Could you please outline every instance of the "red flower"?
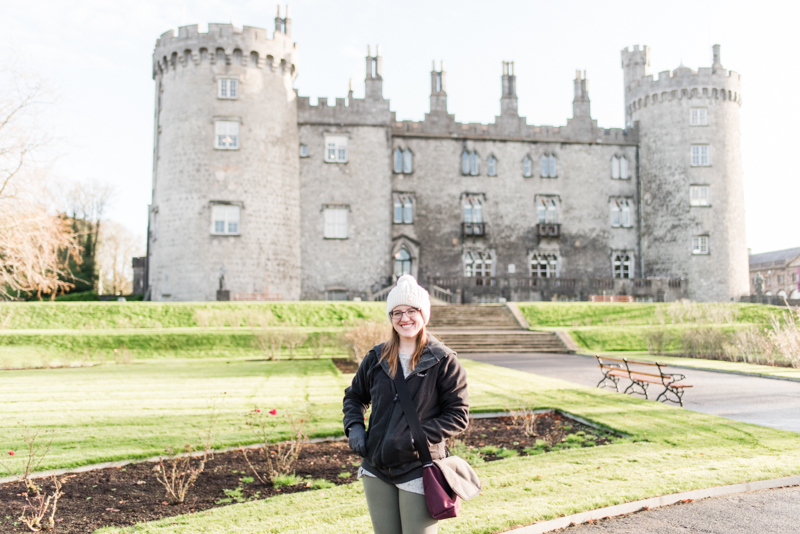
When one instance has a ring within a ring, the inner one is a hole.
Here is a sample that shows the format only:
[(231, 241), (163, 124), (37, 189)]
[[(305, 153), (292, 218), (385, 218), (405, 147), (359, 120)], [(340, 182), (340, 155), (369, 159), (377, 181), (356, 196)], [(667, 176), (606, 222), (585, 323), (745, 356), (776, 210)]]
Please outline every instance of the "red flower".
[(261, 411), (258, 407), (257, 409), (256, 407), (255, 412), (260, 413)]
[(273, 409), (269, 411), (270, 416), (271, 415), (275, 415), (277, 414), (277, 410), (275, 409)]
[(13, 451), (8, 451), (8, 454), (11, 456), (15, 456), (15, 452)]

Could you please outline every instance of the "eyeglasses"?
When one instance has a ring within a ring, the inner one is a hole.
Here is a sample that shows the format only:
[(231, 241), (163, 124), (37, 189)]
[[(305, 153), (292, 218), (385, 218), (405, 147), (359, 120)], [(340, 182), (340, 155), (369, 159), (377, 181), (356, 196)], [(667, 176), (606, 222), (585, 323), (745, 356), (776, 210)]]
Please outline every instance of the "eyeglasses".
[(404, 314), (410, 319), (412, 319), (416, 317), (420, 310), (413, 308), (411, 308), (405, 311), (393, 311), (389, 314), (392, 319), (397, 320), (401, 319)]

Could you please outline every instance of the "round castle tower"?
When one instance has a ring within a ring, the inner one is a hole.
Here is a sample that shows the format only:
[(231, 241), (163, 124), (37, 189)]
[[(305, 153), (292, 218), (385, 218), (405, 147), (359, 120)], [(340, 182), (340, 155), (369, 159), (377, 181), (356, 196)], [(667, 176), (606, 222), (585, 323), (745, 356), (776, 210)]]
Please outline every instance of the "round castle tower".
[(658, 80), (648, 75), (649, 47), (622, 50), (622, 66), (624, 70), (626, 121), (628, 127), (638, 123), (641, 193), (642, 264), (644, 277), (679, 277), (688, 279), (690, 298), (702, 301), (728, 301), (749, 294), (747, 249), (745, 239), (744, 200), (740, 146), (739, 112), (741, 104), (741, 82), (739, 73), (722, 69), (719, 45), (714, 45), (712, 66), (694, 71), (685, 67), (659, 73)]
[(199, 33), (197, 25), (181, 27), (176, 37), (171, 30), (160, 36), (153, 54), (153, 77), (156, 84), (153, 185), (150, 219), (148, 276), (151, 300), (214, 300), (234, 293), (246, 293), (250, 299), (271, 298), (298, 299), (300, 295), (300, 234), (298, 136), (296, 94), (292, 86), (296, 73), (297, 48), (290, 38), (290, 18), (280, 18), (279, 11), (272, 40), (265, 29), (244, 26), (241, 30), (229, 24), (209, 24), (208, 33)]

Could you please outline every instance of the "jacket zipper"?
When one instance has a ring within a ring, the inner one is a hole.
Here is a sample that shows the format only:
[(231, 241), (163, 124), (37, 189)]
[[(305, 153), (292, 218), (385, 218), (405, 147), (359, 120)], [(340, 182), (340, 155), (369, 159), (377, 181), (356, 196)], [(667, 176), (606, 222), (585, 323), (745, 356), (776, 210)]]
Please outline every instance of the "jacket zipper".
[[(377, 450), (380, 452), (381, 461), (384, 468), (387, 468), (384, 460), (384, 453), (383, 449), (385, 441), (388, 431), (384, 431), (382, 436), (380, 445)], [(393, 418), (397, 403), (398, 394), (395, 391), (395, 396), (392, 402), (392, 408), (390, 413), (389, 422), (391, 422)]]

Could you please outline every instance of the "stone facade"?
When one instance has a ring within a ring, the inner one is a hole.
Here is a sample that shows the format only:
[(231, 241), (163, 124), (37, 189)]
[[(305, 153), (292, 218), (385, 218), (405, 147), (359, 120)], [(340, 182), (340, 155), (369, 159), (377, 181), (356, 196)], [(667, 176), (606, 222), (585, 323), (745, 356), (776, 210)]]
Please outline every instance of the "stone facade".
[(750, 255), (749, 260), (750, 286), (750, 294), (759, 296), (774, 297), (796, 301), (800, 300), (800, 247)]
[[(632, 294), (645, 299), (729, 300), (747, 294), (747, 256), (744, 239), (738, 111), (741, 100), (738, 74), (722, 70), (716, 46), (713, 68), (662, 73), (656, 82), (647, 74), (648, 48), (622, 51), (628, 115), (627, 129), (603, 129), (591, 118), (587, 76), (578, 71), (574, 84), (573, 117), (562, 127), (529, 125), (517, 112), (517, 87), (513, 63), (503, 63), (500, 114), (492, 124), (460, 124), (447, 111), (446, 71), (433, 65), (430, 110), (422, 122), (398, 121), (383, 95), (380, 52), (366, 54), (366, 98), (337, 98), (333, 107), (322, 97), (315, 106), (291, 89), (295, 71), (295, 46), (289, 37), (290, 19), (278, 17), (272, 40), (263, 29), (210, 24), (207, 35), (190, 26), (160, 37), (153, 58), (157, 93), (153, 191), (149, 248), (149, 296), (154, 300), (210, 300), (222, 288), (237, 298), (365, 299), (380, 298), (399, 272), (410, 272), (442, 299), (450, 301), (585, 299), (591, 294)], [(242, 206), (238, 235), (211, 235), (211, 206), (222, 201)], [(240, 121), (240, 144), (235, 151), (211, 148), (215, 118)], [(216, 83), (226, 75), (240, 79), (238, 99), (220, 99)], [(690, 205), (689, 186), (710, 185), (713, 201), (701, 207)], [(711, 147), (712, 164), (693, 168), (690, 151), (698, 143)], [(696, 107), (704, 107), (707, 125), (690, 126), (690, 115)], [(703, 254), (693, 254), (693, 239), (706, 236)]]

